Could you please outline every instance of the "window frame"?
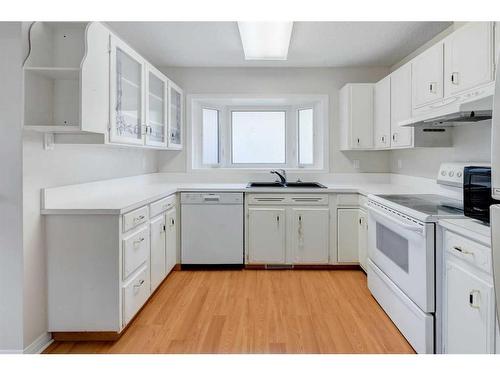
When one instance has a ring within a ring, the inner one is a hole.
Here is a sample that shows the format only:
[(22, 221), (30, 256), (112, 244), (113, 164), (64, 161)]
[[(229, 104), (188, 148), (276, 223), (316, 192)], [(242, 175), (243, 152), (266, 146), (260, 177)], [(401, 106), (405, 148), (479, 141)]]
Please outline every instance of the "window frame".
[[(206, 171), (216, 168), (228, 171), (261, 171), (273, 168), (281, 168), (289, 171), (312, 172), (329, 172), (329, 159), (330, 129), (328, 108), (329, 104), (329, 95), (292, 94), (264, 96), (260, 95), (238, 94), (191, 94), (186, 96), (187, 102), (187, 110), (186, 133), (189, 141), (186, 145), (186, 168), (187, 172)], [(271, 111), (285, 111), (285, 163), (260, 163), (256, 164), (244, 163), (232, 163), (233, 158), (232, 141), (232, 111), (258, 112)], [(219, 115), (219, 164), (215, 165), (202, 164), (202, 127), (202, 108), (217, 110)], [(299, 164), (299, 123), (298, 118), (301, 109), (313, 109), (313, 164)]]

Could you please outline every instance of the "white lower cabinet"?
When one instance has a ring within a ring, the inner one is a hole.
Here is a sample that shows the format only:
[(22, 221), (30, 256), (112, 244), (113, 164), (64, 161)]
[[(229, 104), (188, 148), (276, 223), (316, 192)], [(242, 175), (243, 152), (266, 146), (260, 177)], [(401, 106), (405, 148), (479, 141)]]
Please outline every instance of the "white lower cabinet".
[(177, 263), (177, 212), (175, 208), (170, 208), (165, 214), (165, 226), (166, 248), (166, 274), (170, 273)]
[(177, 262), (177, 245), (176, 212), (175, 208), (176, 196), (171, 195), (163, 199), (122, 214), (65, 214), (49, 215), (45, 217), (47, 245), (48, 281), (48, 331), (54, 333), (76, 332), (83, 335), (90, 332), (120, 333), (133, 318)]
[(337, 239), (338, 261), (340, 263), (359, 263), (359, 236), (358, 232), (359, 222), (359, 209), (355, 208), (342, 208), (337, 210), (337, 232), (338, 234)]
[(125, 284), (123, 288), (123, 327), (131, 321), (131, 320), (144, 304), (150, 296), (150, 272), (149, 267), (146, 263), (134, 277)]
[(167, 272), (166, 269), (166, 236), (165, 215), (160, 215), (151, 220), (150, 224), (151, 242), (150, 260), (151, 268), (151, 291), (154, 291), (165, 277)]
[(250, 264), (328, 264), (330, 259), (329, 233), (330, 229), (330, 213), (327, 194), (248, 194), (246, 199), (247, 203), (247, 221), (246, 230), (247, 240), (246, 252), (247, 256), (246, 261)]
[(446, 262), (446, 304), (445, 327), (446, 332), (445, 339), (445, 348), (447, 353), (465, 354), (480, 353), (494, 353), (494, 340), (495, 324), (494, 309), (493, 286), (488, 284), (466, 269), (451, 261)]
[(495, 353), (496, 319), (495, 299), (491, 263), (491, 249), (483, 244), (446, 229), (443, 238), (444, 260), (443, 311), (442, 335), (443, 339), (443, 352), (453, 354), (482, 354)]
[(286, 231), (285, 208), (260, 207), (248, 209), (248, 259), (250, 263), (274, 264), (280, 264), (285, 263), (285, 235)]
[(329, 208), (292, 208), (291, 213), (292, 228), (291, 233), (291, 246), (293, 261), (294, 264), (321, 264), (328, 263), (329, 259)]
[(358, 212), (359, 216), (358, 221), (358, 249), (359, 263), (362, 268), (367, 272), (367, 267), (368, 253), (367, 255), (368, 247), (368, 219), (367, 214), (365, 210), (359, 209)]

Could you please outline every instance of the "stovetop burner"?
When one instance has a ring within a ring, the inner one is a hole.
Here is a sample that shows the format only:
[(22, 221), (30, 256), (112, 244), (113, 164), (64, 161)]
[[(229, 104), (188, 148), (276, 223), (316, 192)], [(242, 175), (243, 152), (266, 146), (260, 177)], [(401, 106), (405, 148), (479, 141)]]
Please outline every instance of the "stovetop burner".
[(389, 201), (408, 208), (431, 216), (450, 215), (463, 215), (463, 204), (458, 200), (438, 195), (430, 194), (417, 194), (415, 195), (377, 195), (380, 197)]

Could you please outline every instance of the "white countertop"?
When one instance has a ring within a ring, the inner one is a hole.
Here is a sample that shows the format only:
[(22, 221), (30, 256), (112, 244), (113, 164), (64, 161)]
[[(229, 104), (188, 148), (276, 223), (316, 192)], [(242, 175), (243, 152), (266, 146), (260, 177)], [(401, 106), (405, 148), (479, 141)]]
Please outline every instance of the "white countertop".
[(393, 194), (422, 193), (421, 188), (387, 183), (363, 183), (359, 182), (350, 184), (323, 183), (326, 187), (325, 189), (283, 188), (248, 188), (246, 183), (237, 184), (231, 183), (216, 184), (212, 183), (179, 183), (159, 181), (145, 177), (101, 181), (77, 185), (73, 185), (44, 189), (42, 195), (42, 204), (41, 213), (46, 215), (55, 214), (121, 214), (150, 203), (171, 194), (182, 191), (204, 191), (264, 193), (359, 193), (364, 195), (373, 194)]

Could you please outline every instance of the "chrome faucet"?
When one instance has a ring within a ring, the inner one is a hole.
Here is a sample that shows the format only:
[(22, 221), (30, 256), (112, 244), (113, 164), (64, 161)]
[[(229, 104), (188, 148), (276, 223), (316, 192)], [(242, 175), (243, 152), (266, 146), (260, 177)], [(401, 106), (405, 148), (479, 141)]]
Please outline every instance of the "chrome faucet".
[(271, 170), (270, 172), (271, 174), (275, 174), (279, 177), (281, 184), (285, 185), (287, 182), (287, 178), (286, 171), (283, 169), (280, 169), (276, 170)]

